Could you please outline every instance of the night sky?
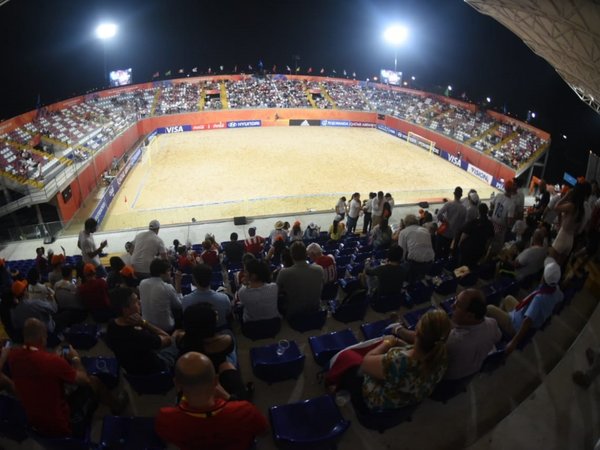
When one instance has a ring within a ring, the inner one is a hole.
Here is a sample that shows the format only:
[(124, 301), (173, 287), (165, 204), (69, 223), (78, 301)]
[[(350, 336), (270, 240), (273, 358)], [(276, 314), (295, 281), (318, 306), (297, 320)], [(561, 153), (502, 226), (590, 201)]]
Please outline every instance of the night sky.
[(355, 72), (359, 78), (374, 77), (382, 67), (393, 68), (394, 50), (382, 40), (383, 29), (394, 22), (401, 22), (410, 29), (409, 41), (398, 51), (398, 70), (416, 77), (415, 87), (440, 94), (448, 84), (453, 86), (453, 96), (467, 95), (476, 104), (490, 95), (494, 107), (501, 112), (505, 104), (510, 113), (524, 120), (530, 109), (538, 114), (531, 124), (551, 133), (553, 142), (547, 179), (557, 182), (565, 169), (575, 175), (584, 174), (589, 150), (600, 153), (600, 116), (579, 100), (549, 64), (534, 54), (521, 40), (491, 18), (481, 15), (461, 0), (424, 0), (394, 1), (366, 0), (256, 0), (252, 1), (132, 0), (108, 1), (86, 0), (12, 0), (0, 9), (0, 30), (2, 54), (0, 118), (5, 119), (35, 108), (38, 96), (47, 104), (101, 87), (103, 82), (103, 48), (92, 32), (102, 20), (112, 20), (119, 25), (118, 35), (106, 45), (108, 69), (133, 67), (134, 82), (149, 81), (155, 71), (186, 69), (186, 73), (196, 66), (202, 71), (222, 65), (230, 72), (236, 64), (240, 67), (256, 66), (260, 59), (269, 71), (274, 64), (282, 74), (286, 65), (294, 66), (293, 55), (298, 55), (303, 74), (307, 68)]

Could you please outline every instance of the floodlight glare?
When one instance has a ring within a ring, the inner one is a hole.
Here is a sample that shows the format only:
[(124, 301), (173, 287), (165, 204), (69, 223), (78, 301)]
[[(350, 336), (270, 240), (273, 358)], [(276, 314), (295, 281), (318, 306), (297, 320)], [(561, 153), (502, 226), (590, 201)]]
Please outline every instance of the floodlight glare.
[(388, 42), (395, 46), (398, 46), (405, 42), (408, 36), (408, 30), (406, 27), (399, 25), (393, 25), (385, 30), (384, 35), (384, 39)]
[(489, 96), (487, 97), (486, 98), (487, 103), (491, 103), (491, 99)]
[(453, 89), (451, 85), (448, 85), (447, 89), (449, 90), (447, 91), (452, 91), (452, 89)]
[(97, 26), (95, 31), (98, 38), (103, 40), (112, 38), (116, 35), (117, 29), (117, 25), (113, 23), (104, 23)]
[(416, 77), (415, 76), (411, 76), (412, 81), (415, 81), (416, 79)]
[(531, 115), (532, 118), (536, 118), (536, 113), (534, 112), (532, 112)]

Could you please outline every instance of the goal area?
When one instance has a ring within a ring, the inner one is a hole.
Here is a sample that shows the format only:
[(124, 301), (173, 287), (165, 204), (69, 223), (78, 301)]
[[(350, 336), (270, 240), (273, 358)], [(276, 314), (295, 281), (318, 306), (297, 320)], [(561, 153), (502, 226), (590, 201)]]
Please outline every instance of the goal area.
[(427, 150), (433, 154), (435, 146), (435, 142), (421, 136), (413, 132), (409, 131), (407, 137), (407, 142), (414, 144)]

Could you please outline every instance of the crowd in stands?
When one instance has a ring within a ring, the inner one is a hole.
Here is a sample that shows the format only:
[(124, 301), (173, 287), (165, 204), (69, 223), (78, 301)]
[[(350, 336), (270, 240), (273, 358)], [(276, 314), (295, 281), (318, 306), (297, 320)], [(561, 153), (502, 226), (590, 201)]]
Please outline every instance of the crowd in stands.
[[(79, 236), (80, 257), (69, 257), (39, 249), (26, 274), (0, 260), (0, 320), (15, 346), (2, 352), (0, 365), (8, 364), (11, 376), (1, 375), (0, 386), (17, 395), (32, 426), (41, 433), (52, 436), (81, 435), (97, 401), (106, 403), (116, 415), (125, 407), (126, 399), (109, 391), (97, 378), (86, 373), (76, 350), (67, 345), (62, 356), (44, 349), (57, 344), (69, 327), (85, 320), (106, 324), (106, 342), (127, 374), (142, 376), (174, 369), (176, 389), (182, 394), (178, 406), (161, 408), (156, 420), (157, 435), (181, 448), (195, 448), (200, 439), (214, 439), (217, 446), (236, 441), (246, 445), (269, 428), (265, 417), (250, 403), (254, 389), (237, 365), (237, 320), (243, 335), (285, 320), (292, 326), (328, 307), (336, 314), (337, 308), (366, 299), (375, 309), (378, 304), (428, 286), (443, 294), (442, 287), (454, 283), (450, 297), (432, 310), (431, 293), (425, 300), (427, 305), (412, 323), (392, 314), (382, 337), (347, 348), (332, 359), (326, 378), (329, 392), (350, 391), (354, 407), (366, 413), (379, 409), (393, 410), (418, 404), (448, 383), (469, 380), (482, 366), (489, 354), (499, 350), (506, 357), (526, 343), (574, 293), (572, 284), (586, 262), (597, 255), (600, 242), (600, 191), (596, 182), (579, 181), (574, 187), (550, 188), (542, 181), (537, 188), (535, 205), (526, 209), (517, 182), (508, 180), (504, 193), (494, 196), (488, 206), (472, 188), (465, 194), (460, 186), (439, 210), (429, 211), (427, 204), (402, 218), (398, 227), (388, 225), (394, 212), (394, 197), (381, 191), (369, 193), (363, 201), (359, 193), (338, 199), (328, 231), (322, 231), (313, 223), (276, 221), (267, 238), (251, 227), (248, 238), (241, 241), (235, 231), (221, 244), (209, 233), (201, 245), (183, 244), (176, 240), (168, 247), (160, 237), (160, 223), (155, 219), (126, 246), (124, 255), (111, 257), (109, 271), (99, 260), (108, 242), (95, 243), (96, 220), (89, 218)], [(491, 291), (511, 295), (491, 296), (467, 281), (491, 271), (494, 286), (513, 287)], [(214, 424), (219, 430), (234, 421), (243, 433), (210, 433), (203, 418), (222, 410)], [(63, 392), (63, 384), (80, 386), (68, 395)], [(517, 299), (514, 287), (523, 288), (528, 295)], [(468, 288), (456, 294), (457, 282)], [(33, 398), (45, 398), (44, 409)], [(356, 225), (362, 216), (362, 230)]]
[[(311, 108), (310, 96), (318, 109), (330, 109), (336, 107), (340, 109), (383, 112), (443, 134), (483, 152), (491, 152), (491, 156), (513, 168), (517, 168), (532, 157), (545, 142), (534, 134), (516, 126), (500, 123), (481, 110), (471, 111), (465, 108), (449, 104), (437, 96), (423, 96), (394, 90), (372, 83), (344, 84), (328, 79), (324, 82), (291, 80), (276, 76), (270, 76), (263, 78), (251, 77), (225, 83), (228, 104), (230, 108)], [(194, 82), (166, 83), (160, 87), (132, 90), (106, 97), (90, 94), (83, 101), (60, 110), (48, 111), (44, 109), (34, 120), (0, 136), (3, 147), (0, 157), (0, 166), (12, 174), (23, 176), (36, 176), (35, 172), (19, 163), (19, 156), (10, 147), (10, 141), (27, 146), (34, 139), (41, 138), (42, 142), (55, 144), (69, 148), (77, 145), (82, 146), (73, 157), (77, 160), (85, 160), (90, 152), (97, 151), (136, 121), (151, 114), (162, 115), (199, 111), (202, 90), (216, 93), (205, 96), (204, 109), (211, 110), (223, 108), (219, 82), (205, 81), (201, 83)]]

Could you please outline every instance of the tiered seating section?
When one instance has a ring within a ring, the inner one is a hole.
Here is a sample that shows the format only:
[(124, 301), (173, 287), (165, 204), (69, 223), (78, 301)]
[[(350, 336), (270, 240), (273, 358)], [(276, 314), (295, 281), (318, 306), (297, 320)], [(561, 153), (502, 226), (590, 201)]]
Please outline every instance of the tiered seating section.
[[(482, 111), (472, 112), (459, 106), (451, 105), (436, 97), (419, 95), (396, 91), (371, 83), (347, 84), (328, 79), (321, 82), (283, 79), (279, 77), (268, 77), (219, 82), (208, 81), (194, 82), (166, 83), (159, 87), (131, 91), (108, 97), (89, 96), (84, 102), (63, 109), (42, 114), (36, 119), (8, 133), (0, 134), (0, 140), (27, 145), (38, 136), (45, 142), (80, 149), (73, 155), (78, 159), (85, 159), (91, 152), (95, 152), (138, 119), (152, 115), (163, 115), (206, 110), (216, 110), (225, 107), (220, 83), (224, 83), (228, 108), (309, 108), (315, 106), (321, 109), (338, 109), (382, 112), (433, 130), (488, 154), (512, 168), (517, 168), (532, 157), (546, 142), (526, 130), (500, 123)], [(9, 150), (0, 155), (0, 168), (10, 174), (27, 178), (36, 175), (21, 167), (19, 155)], [(211, 92), (201, 103), (201, 94)], [(307, 90), (316, 92), (307, 96)]]

